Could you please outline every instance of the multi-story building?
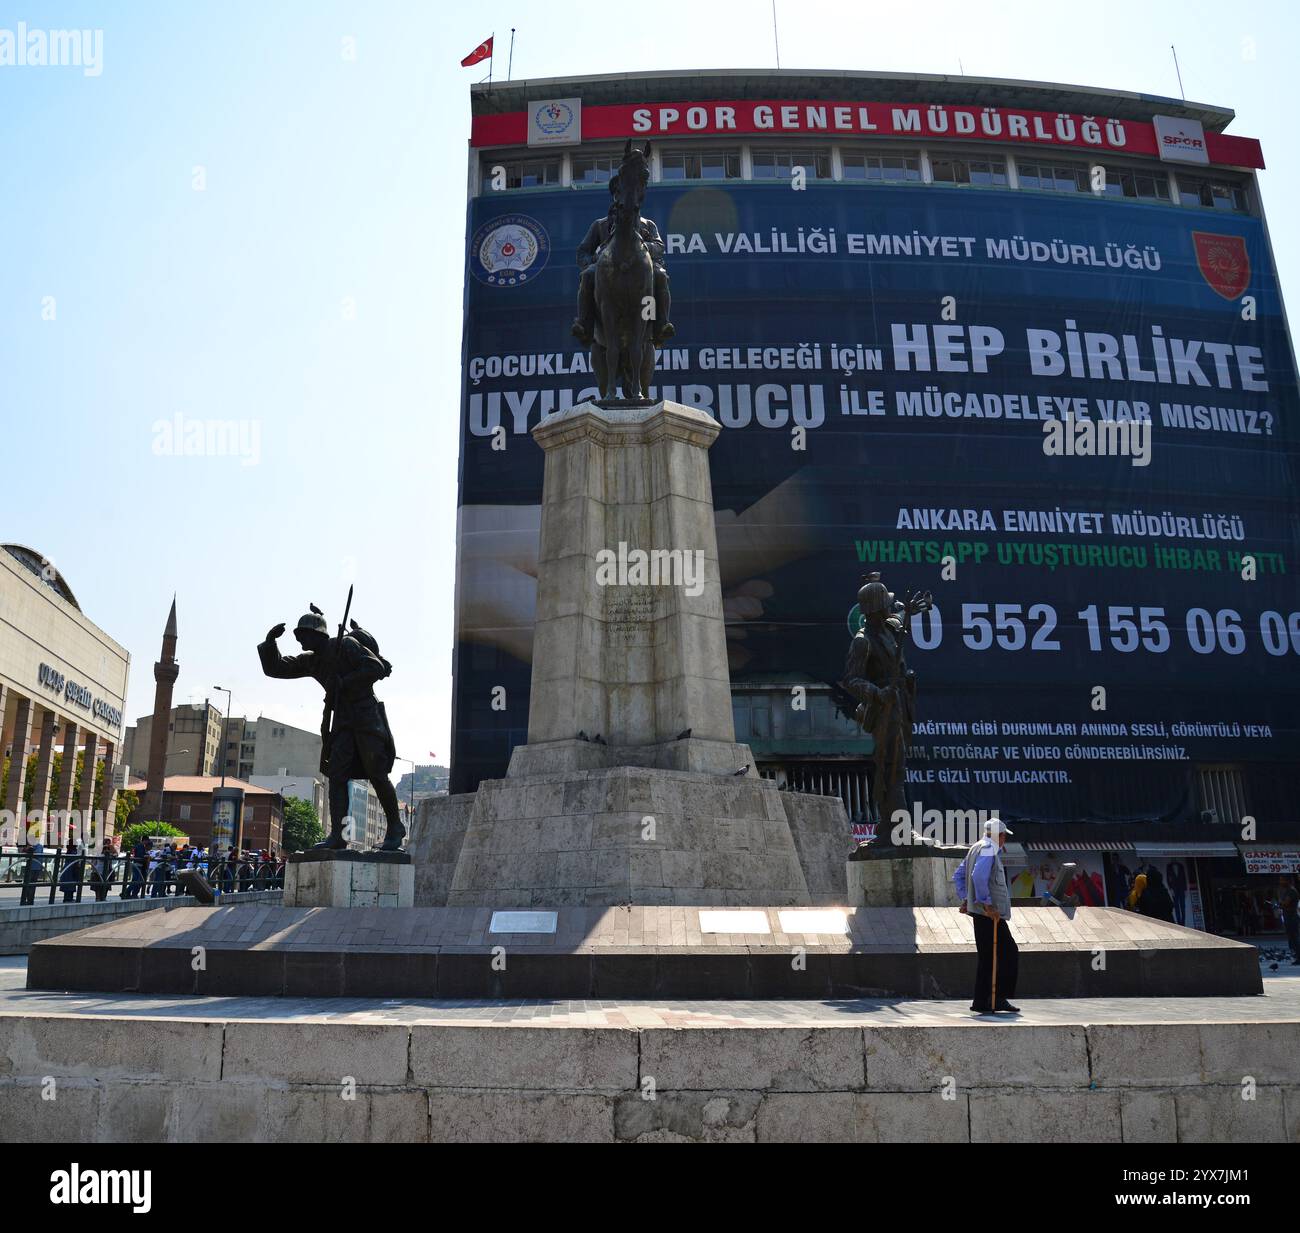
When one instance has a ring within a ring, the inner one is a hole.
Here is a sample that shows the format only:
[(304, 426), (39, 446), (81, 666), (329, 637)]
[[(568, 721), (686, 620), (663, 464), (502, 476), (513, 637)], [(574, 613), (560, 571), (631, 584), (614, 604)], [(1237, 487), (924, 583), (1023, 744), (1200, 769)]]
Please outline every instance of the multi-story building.
[(1181, 920), (1210, 920), (1215, 897), (1249, 895), (1259, 860), (1300, 870), (1300, 722), (1300, 606), (1296, 367), (1263, 209), (1263, 154), (1257, 141), (1230, 133), (1231, 109), (1138, 93), (1030, 82), (898, 74), (719, 71), (580, 77), (471, 88), (451, 790), (500, 776), (527, 730), (542, 456), (527, 436), (541, 419), (596, 395), (588, 349), (573, 340), (579, 245), (609, 209), (608, 185), (630, 140), (649, 155), (644, 214), (661, 232), (676, 333), (659, 352), (653, 394), (710, 412), (723, 428), (709, 455), (738, 738), (751, 744), (763, 774), (842, 797), (861, 835), (871, 835), (871, 740), (852, 724), (837, 693), (864, 576), (878, 570), (894, 592), (932, 591), (934, 610), (911, 622), (908, 661), (921, 680), (908, 794), (923, 812), (999, 811), (1024, 841), (1026, 886), (1066, 852), (1110, 895), (1138, 865), (1158, 863), (1176, 886)]
[(378, 846), (383, 840), (386, 830), (386, 822), (381, 805), (374, 790), (367, 781), (352, 781), (349, 785), (349, 809), (353, 823), (350, 847), (366, 849)]
[[(177, 775), (165, 778), (158, 810), (150, 810), (147, 820), (142, 809), (133, 814), (133, 820), (162, 821), (174, 826), (184, 833), (192, 844), (207, 848), (212, 842), (213, 792), (224, 786), (225, 790), (242, 792), (242, 809), (236, 821), (234, 843), (241, 850), (282, 850), (284, 794), (276, 788), (252, 784), (227, 777), (223, 785), (221, 776)], [(129, 782), (127, 787), (144, 799), (146, 784), (142, 778)]]
[[(165, 775), (220, 776), (224, 716), (217, 707), (206, 699), (202, 702), (180, 704), (167, 711), (167, 735), (164, 768)], [(151, 714), (139, 718), (126, 732), (126, 763), (134, 769), (144, 770), (148, 765), (155, 721)]]
[(296, 785), (288, 793), (314, 802), (323, 825), (328, 828), (329, 820), (327, 781), (320, 771), (322, 744), (319, 732), (305, 730), (266, 716), (260, 716), (255, 720), (232, 716), (227, 723), (225, 733), (225, 758), (227, 775), (268, 786)]
[[(30, 826), (38, 826), (46, 844), (66, 844), (71, 829), (74, 842), (98, 845), (112, 829), (117, 764), (122, 761), (122, 716), (130, 663), (128, 651), (86, 617), (65, 578), (49, 559), (23, 545), (0, 544), (0, 744), (7, 769), (0, 786), (0, 844), (8, 848), (25, 841)], [(97, 766), (103, 766), (102, 786), (96, 788)], [(35, 763), (28, 779), (28, 762), (35, 753)], [(61, 774), (54, 776), (56, 752)], [(77, 777), (78, 757), (84, 770)]]

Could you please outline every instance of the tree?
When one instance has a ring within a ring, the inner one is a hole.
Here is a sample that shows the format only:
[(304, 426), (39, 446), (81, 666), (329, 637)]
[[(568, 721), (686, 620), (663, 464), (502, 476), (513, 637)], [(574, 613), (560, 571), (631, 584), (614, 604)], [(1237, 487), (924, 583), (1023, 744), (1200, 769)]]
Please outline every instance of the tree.
[(172, 825), (161, 821), (141, 821), (129, 826), (119, 835), (123, 852), (131, 848), (142, 839), (152, 837), (185, 838), (185, 833)]
[(127, 826), (130, 815), (139, 807), (139, 794), (129, 790), (122, 790), (117, 795), (115, 801), (115, 832), (120, 834)]
[(289, 852), (305, 850), (324, 839), (324, 830), (314, 805), (309, 801), (294, 797), (285, 797), (284, 802), (282, 833), (282, 846), (284, 851)]

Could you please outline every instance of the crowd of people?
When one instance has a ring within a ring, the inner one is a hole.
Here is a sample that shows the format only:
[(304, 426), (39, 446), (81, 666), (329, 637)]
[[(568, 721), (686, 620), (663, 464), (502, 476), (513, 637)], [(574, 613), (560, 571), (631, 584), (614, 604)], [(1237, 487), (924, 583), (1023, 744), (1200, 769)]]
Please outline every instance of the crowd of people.
[[(58, 867), (58, 885), (65, 902), (74, 902), (82, 885), (89, 887), (98, 901), (105, 901), (113, 884), (120, 884), (123, 899), (187, 894), (178, 877), (184, 870), (197, 870), (205, 876), (219, 894), (283, 888), (284, 862), (274, 849), (240, 850), (231, 845), (223, 857), (197, 845), (167, 843), (156, 847), (149, 838), (138, 840), (129, 853), (120, 852), (110, 837), (99, 855), (88, 854), (82, 846), (70, 845)], [(38, 841), (27, 845), (21, 903), (33, 903), (37, 883), (43, 880), (48, 857), (42, 844)]]

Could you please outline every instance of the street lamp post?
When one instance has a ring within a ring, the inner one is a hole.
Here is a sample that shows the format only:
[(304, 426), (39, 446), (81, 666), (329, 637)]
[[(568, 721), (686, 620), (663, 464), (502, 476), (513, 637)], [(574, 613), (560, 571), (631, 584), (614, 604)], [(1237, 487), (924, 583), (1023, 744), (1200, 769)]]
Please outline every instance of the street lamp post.
[(226, 749), (228, 730), (228, 722), (232, 708), (232, 692), (222, 687), (213, 685), (214, 690), (218, 692), (225, 692), (227, 696), (227, 712), (223, 718), (220, 756), (221, 770), (221, 788), (225, 788), (226, 768)]
[(411, 767), (411, 778), (408, 790), (408, 823), (413, 821), (414, 810), (413, 803), (413, 799), (416, 764), (413, 760), (399, 756), (398, 760), (407, 762)]

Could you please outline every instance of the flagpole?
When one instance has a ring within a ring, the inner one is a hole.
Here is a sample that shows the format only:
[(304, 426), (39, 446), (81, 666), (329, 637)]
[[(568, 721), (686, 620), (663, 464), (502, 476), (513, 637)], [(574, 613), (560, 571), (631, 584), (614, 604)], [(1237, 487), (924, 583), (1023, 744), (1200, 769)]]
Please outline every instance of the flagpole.
[(515, 36), (515, 28), (512, 28), (508, 63), (508, 75), (507, 77), (508, 83), (512, 78), (513, 45)]
[(488, 79), (489, 89), (491, 84), (494, 61), (494, 31), (491, 36), (491, 40), (490, 45), (492, 49), (490, 53), (489, 62), (489, 75)]

